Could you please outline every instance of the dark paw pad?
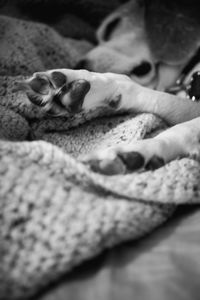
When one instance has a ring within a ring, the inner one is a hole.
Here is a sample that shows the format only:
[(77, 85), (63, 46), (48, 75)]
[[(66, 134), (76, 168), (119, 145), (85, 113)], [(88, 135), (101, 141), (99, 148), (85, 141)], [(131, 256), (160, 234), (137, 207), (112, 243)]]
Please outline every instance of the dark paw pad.
[(66, 106), (69, 110), (70, 112), (75, 113), (76, 113), (81, 111), (85, 96), (88, 92), (90, 89), (90, 84), (88, 81), (79, 79), (81, 80), (79, 80), (73, 81), (69, 86), (70, 99), (70, 103), (65, 103), (64, 97), (63, 100), (64, 104), (66, 104)]
[(50, 84), (48, 80), (48, 79), (41, 77), (38, 76), (34, 77), (31, 81), (30, 79), (29, 85), (33, 91), (39, 94), (44, 95), (48, 95), (50, 88)]
[(145, 162), (144, 158), (140, 153), (136, 152), (124, 152), (122, 153), (118, 153), (118, 156), (122, 161), (125, 165), (128, 171), (134, 171), (143, 167)]
[(53, 83), (54, 84), (56, 88), (60, 88), (67, 83), (67, 76), (63, 74), (64, 73), (57, 71), (53, 71), (55, 72), (52, 72), (51, 76)]
[(119, 106), (121, 102), (122, 95), (120, 94), (118, 95), (114, 98), (113, 99), (109, 99), (108, 103), (110, 108), (115, 109), (117, 109)]
[(159, 168), (163, 166), (165, 163), (163, 159), (164, 158), (162, 158), (158, 156), (154, 155), (151, 159), (147, 164), (145, 168), (148, 170), (154, 170)]
[(35, 92), (27, 91), (27, 96), (32, 103), (38, 106), (43, 107), (47, 104), (43, 101), (43, 99), (40, 95), (33, 93)]

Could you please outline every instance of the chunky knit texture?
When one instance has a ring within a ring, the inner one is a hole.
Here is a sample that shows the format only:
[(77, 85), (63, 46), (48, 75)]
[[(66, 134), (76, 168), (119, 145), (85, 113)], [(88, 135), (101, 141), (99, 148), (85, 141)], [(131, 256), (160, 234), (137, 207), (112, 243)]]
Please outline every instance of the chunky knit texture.
[[(151, 231), (169, 218), (178, 204), (187, 204), (198, 203), (200, 198), (200, 169), (199, 162), (188, 158), (174, 161), (155, 171), (107, 177), (92, 172), (78, 160), (79, 156), (101, 147), (132, 142), (154, 132), (165, 128), (165, 124), (158, 118), (150, 114), (146, 114), (103, 118), (86, 122), (102, 112), (92, 112), (87, 115), (80, 114), (70, 118), (47, 118), (35, 107), (31, 106), (24, 94), (12, 92), (17, 80), (36, 71), (61, 67), (72, 67), (76, 62), (91, 46), (88, 42), (64, 39), (48, 26), (1, 16), (0, 38), (1, 42), (0, 53), (0, 197), (0, 299), (26, 299), (82, 262), (96, 255), (106, 248), (111, 247), (123, 241), (138, 238)], [(36, 141), (27, 141), (34, 138)]]

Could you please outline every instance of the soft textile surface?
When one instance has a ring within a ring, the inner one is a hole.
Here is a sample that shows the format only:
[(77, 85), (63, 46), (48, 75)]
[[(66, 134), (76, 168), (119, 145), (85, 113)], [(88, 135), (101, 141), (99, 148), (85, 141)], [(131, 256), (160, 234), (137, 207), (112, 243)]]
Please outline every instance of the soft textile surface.
[[(200, 190), (199, 183), (200, 173), (199, 162), (188, 158), (175, 161), (155, 171), (108, 177), (93, 173), (78, 161), (78, 157), (95, 149), (121, 143), (129, 143), (136, 139), (140, 139), (151, 133), (165, 128), (165, 124), (157, 117), (147, 114), (103, 118), (85, 122), (100, 113), (95, 111), (88, 115), (78, 115), (68, 119), (45, 118), (37, 108), (31, 106), (24, 94), (12, 92), (17, 80), (36, 71), (62, 67), (71, 68), (91, 46), (88, 42), (65, 39), (48, 26), (1, 16), (0, 39), (0, 115), (0, 222), (0, 299), (26, 299), (80, 263), (98, 254), (103, 250), (124, 241), (136, 239), (151, 231), (169, 218), (179, 204), (199, 203)], [(28, 141), (34, 137), (35, 141)]]
[(103, 252), (101, 255), (83, 264), (64, 276), (63, 280), (49, 289), (42, 295), (34, 300), (69, 300), (73, 299), (78, 300), (103, 300), (107, 299), (112, 300), (172, 300), (199, 300), (199, 286), (200, 262), (199, 258), (200, 250), (199, 227), (200, 219), (200, 210), (193, 206), (179, 207), (169, 221), (158, 228), (152, 233), (139, 240), (127, 242)]

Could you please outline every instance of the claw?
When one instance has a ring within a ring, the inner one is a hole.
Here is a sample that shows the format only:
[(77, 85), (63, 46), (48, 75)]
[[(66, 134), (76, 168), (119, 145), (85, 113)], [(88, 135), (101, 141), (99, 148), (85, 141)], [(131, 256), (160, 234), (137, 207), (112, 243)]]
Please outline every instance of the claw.
[(12, 90), (15, 94), (15, 92), (24, 91), (26, 92), (27, 90), (31, 90), (30, 89), (27, 83), (27, 80), (23, 80), (21, 81), (17, 81), (16, 80), (15, 85)]

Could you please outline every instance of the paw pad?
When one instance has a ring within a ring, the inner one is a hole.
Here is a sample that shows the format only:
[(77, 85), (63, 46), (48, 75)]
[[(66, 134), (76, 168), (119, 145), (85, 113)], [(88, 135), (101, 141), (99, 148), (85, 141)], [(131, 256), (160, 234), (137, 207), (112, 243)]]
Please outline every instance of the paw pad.
[(122, 95), (120, 94), (118, 95), (114, 98), (109, 100), (108, 103), (110, 108), (115, 109), (117, 109), (119, 106), (121, 101)]
[(67, 76), (65, 75), (61, 72), (57, 71), (53, 71), (51, 75), (52, 80), (55, 86), (55, 87), (60, 88), (67, 83)]
[(158, 156), (154, 155), (147, 164), (146, 167), (147, 170), (154, 170), (159, 168), (163, 166), (165, 163), (163, 159), (164, 158), (162, 158)]
[(122, 161), (125, 165), (128, 171), (134, 171), (139, 169), (143, 167), (145, 162), (144, 158), (140, 153), (136, 152), (124, 152), (122, 153), (118, 153), (118, 156)]
[(49, 83), (47, 79), (37, 76), (38, 77), (33, 78), (29, 83), (30, 86), (33, 91), (40, 94), (44, 95), (48, 95), (49, 91)]
[(90, 89), (90, 84), (88, 81), (79, 79), (71, 83), (70, 94), (71, 101), (69, 105), (69, 108), (71, 112), (76, 113), (74, 112), (78, 112), (81, 110), (85, 96), (88, 92)]
[(59, 116), (70, 113), (76, 113), (81, 111), (84, 100), (86, 95), (90, 89), (90, 85), (89, 81), (82, 79), (75, 80), (68, 83), (67, 80), (67, 76), (63, 73), (59, 71), (54, 71), (50, 72), (44, 72), (34, 73), (33, 77), (20, 83), (19, 88), (20, 89), (25, 91), (30, 101), (34, 104), (43, 108), (49, 115)]

